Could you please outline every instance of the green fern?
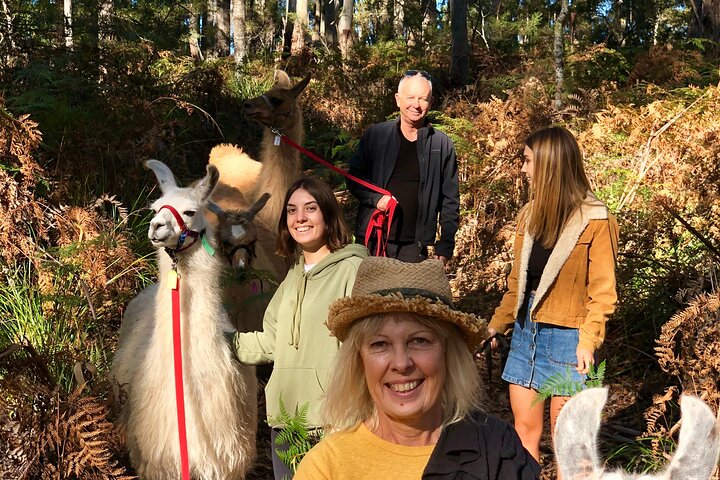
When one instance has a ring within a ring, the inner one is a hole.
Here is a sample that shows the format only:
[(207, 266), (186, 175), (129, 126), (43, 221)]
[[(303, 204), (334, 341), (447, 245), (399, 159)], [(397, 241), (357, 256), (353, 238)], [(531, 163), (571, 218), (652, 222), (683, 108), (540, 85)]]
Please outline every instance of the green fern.
[(271, 420), (271, 423), (278, 425), (283, 425), (275, 440), (276, 445), (288, 445), (287, 450), (275, 449), (278, 457), (294, 474), (300, 462), (307, 452), (322, 439), (322, 430), (318, 429), (309, 429), (307, 421), (307, 414), (309, 407), (309, 403), (307, 402), (295, 410), (294, 415), (289, 413), (284, 403), (281, 395), (279, 401), (279, 406), (280, 410), (279, 415)]
[(598, 365), (591, 364), (586, 380), (581, 381), (577, 381), (572, 378), (571, 370), (569, 366), (563, 374), (559, 372), (549, 377), (547, 381), (541, 385), (534, 400), (531, 405), (535, 405), (539, 402), (543, 402), (553, 396), (572, 396), (587, 388), (601, 387), (605, 378), (606, 364), (605, 359)]

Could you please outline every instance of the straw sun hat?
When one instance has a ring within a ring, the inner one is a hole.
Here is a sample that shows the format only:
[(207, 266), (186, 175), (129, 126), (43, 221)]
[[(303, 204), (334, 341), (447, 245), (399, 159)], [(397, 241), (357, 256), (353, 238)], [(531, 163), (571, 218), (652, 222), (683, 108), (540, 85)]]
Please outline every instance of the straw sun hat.
[(351, 325), (355, 321), (370, 315), (399, 312), (407, 312), (450, 322), (458, 326), (469, 348), (473, 351), (485, 337), (487, 333), (486, 322), (472, 315), (455, 310), (452, 300), (452, 293), (441, 261), (432, 259), (417, 263), (408, 263), (386, 257), (367, 257), (359, 266), (351, 295), (337, 300), (330, 306), (327, 325), (333, 335), (341, 341), (345, 340)]

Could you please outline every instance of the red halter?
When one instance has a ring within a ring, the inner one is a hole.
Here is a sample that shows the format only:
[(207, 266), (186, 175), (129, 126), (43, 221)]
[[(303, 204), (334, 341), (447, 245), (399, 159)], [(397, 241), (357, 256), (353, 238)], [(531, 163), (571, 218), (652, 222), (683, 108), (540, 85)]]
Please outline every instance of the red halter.
[[(173, 215), (181, 229), (181, 233), (173, 253), (179, 253), (191, 247), (197, 240), (201, 236), (203, 232), (199, 232), (189, 229), (175, 208), (169, 205), (164, 205), (158, 210), (168, 209)], [(194, 240), (189, 244), (183, 247), (184, 242), (188, 236)]]

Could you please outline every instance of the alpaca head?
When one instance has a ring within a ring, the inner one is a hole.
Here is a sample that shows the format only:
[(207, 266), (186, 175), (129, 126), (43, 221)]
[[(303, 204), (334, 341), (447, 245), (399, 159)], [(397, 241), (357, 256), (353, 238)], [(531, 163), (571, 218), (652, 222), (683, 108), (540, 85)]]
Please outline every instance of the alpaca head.
[(661, 473), (654, 475), (628, 474), (622, 471), (604, 472), (598, 461), (596, 445), (597, 433), (599, 429), (602, 409), (607, 399), (607, 388), (592, 388), (579, 393), (568, 401), (561, 410), (557, 420), (555, 431), (555, 448), (558, 467), (564, 478), (572, 480), (708, 480), (715, 468), (720, 450), (720, 423), (706, 404), (697, 397), (683, 396), (681, 402), (682, 423), (678, 446), (668, 467)]
[(264, 193), (247, 211), (233, 210), (228, 212), (212, 201), (208, 203), (207, 208), (218, 216), (219, 223), (218, 228), (218, 235), (220, 247), (223, 252), (228, 258), (233, 268), (238, 270), (249, 268), (254, 257), (255, 246), (258, 236), (258, 230), (254, 220), (256, 215), (265, 205), (270, 197), (270, 193)]
[(276, 83), (271, 89), (262, 95), (245, 101), (243, 107), (245, 115), (248, 119), (254, 120), (267, 127), (277, 129), (281, 132), (295, 125), (297, 115), (299, 115), (296, 99), (309, 83), (310, 74), (293, 86), (288, 76), (284, 71), (278, 70), (276, 74)]
[[(151, 204), (151, 208), (155, 211), (155, 216), (151, 219), (148, 236), (154, 248), (166, 247), (175, 249), (184, 230), (172, 210), (162, 206), (169, 206), (173, 208), (184, 224), (187, 230), (194, 232), (202, 232), (208, 228), (208, 224), (202, 210), (206, 207), (210, 195), (218, 182), (219, 176), (217, 168), (208, 164), (206, 176), (191, 187), (179, 187), (170, 169), (163, 163), (157, 160), (149, 160), (145, 162), (145, 166), (153, 171), (156, 177), (163, 195)], [(188, 239), (188, 243), (193, 240)]]

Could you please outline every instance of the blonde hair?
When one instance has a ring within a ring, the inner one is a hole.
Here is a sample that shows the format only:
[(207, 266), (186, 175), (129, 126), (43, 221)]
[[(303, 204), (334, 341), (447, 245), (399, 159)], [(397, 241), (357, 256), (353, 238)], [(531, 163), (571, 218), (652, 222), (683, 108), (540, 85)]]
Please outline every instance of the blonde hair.
[(325, 431), (331, 433), (349, 430), (369, 418), (371, 431), (377, 426), (377, 414), (365, 380), (364, 368), (360, 353), (361, 346), (368, 336), (380, 329), (384, 323), (390, 320), (411, 319), (417, 321), (437, 334), (442, 342), (445, 357), (446, 377), (442, 392), (443, 418), (443, 426), (459, 421), (469, 414), (471, 410), (480, 408), (478, 399), (480, 383), (479, 376), (471, 353), (468, 348), (458, 327), (448, 322), (407, 312), (399, 312), (372, 315), (356, 321), (351, 326), (346, 339), (339, 349), (327, 389), (322, 413)]
[(574, 136), (565, 127), (553, 126), (537, 130), (530, 135), (524, 144), (534, 153), (531, 187), (531, 202), (523, 214), (527, 224), (527, 229), (531, 236), (546, 248), (550, 248), (554, 246), (569, 218), (580, 205), (590, 190), (590, 184), (584, 169), (582, 153)]

